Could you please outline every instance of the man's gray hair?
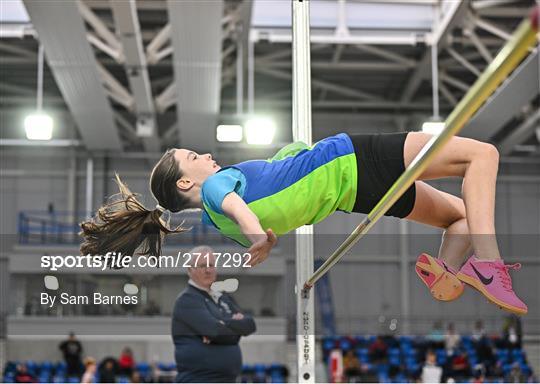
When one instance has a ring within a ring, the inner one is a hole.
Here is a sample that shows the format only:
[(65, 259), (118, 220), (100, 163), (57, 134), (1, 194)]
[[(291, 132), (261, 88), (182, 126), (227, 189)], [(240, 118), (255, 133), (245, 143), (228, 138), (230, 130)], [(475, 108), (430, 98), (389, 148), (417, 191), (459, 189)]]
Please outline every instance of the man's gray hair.
[(200, 253), (200, 254), (204, 255), (208, 253), (212, 254), (213, 252), (213, 248), (207, 245), (202, 245), (192, 248), (189, 252), (191, 255), (196, 254)]
[[(192, 248), (189, 252), (192, 256), (193, 257), (195, 253), (196, 254), (204, 255), (209, 254), (211, 255), (213, 252), (214, 251), (213, 248), (207, 245), (202, 245)], [(194, 266), (190, 266), (187, 271), (188, 271), (188, 275), (193, 267)]]

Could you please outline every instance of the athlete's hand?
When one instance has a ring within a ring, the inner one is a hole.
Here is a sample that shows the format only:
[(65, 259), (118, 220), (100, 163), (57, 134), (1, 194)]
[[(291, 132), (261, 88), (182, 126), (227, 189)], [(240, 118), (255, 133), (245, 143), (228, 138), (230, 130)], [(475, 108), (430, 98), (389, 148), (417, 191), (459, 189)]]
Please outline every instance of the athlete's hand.
[(266, 237), (252, 244), (252, 246), (247, 250), (251, 257), (249, 264), (252, 267), (262, 262), (269, 256), (270, 252), (273, 247), (277, 242), (277, 237), (270, 228), (266, 232)]

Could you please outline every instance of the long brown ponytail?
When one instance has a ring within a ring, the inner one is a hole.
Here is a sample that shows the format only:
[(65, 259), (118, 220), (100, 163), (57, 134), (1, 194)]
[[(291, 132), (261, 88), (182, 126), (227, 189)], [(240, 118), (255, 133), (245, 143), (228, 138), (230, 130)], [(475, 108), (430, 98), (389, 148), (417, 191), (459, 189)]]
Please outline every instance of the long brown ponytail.
[[(137, 195), (130, 191), (126, 184), (125, 185), (116, 174), (116, 182), (119, 188), (119, 193), (110, 197), (107, 202), (98, 210), (94, 218), (80, 224), (82, 229), (80, 235), (85, 239), (81, 245), (80, 250), (83, 255), (104, 255), (109, 251), (131, 256), (141, 255), (156, 256), (160, 255), (164, 237), (168, 234), (184, 232), (190, 229), (181, 226), (171, 229), (161, 217), (163, 213), (162, 209), (155, 209), (149, 210), (137, 199)], [(160, 206), (172, 212), (177, 212), (190, 207), (188, 198), (177, 191), (176, 181), (183, 176), (178, 163), (174, 157), (174, 149), (167, 151), (154, 167), (150, 179), (150, 189)]]

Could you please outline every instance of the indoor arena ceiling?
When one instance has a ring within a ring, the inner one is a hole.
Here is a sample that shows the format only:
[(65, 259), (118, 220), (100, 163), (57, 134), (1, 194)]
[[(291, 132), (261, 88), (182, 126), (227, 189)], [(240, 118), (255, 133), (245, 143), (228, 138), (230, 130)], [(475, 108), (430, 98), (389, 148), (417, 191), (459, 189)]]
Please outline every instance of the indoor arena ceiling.
[[(22, 138), (21, 119), (23, 113), (34, 108), (36, 97), (38, 44), (42, 44), (45, 50), (44, 105), (58, 120), (56, 138), (79, 140), (90, 150), (137, 151), (156, 152), (168, 147), (182, 145), (203, 150), (216, 150), (215, 127), (220, 122), (235, 122), (237, 114), (270, 113), (289, 125), (291, 104), (291, 9), (289, 0), (216, 0), (203, 2), (164, 0), (116, 1), (96, 0), (47, 2), (7, 0), (2, 2), (0, 48), (1, 138)], [(509, 0), (443, 1), (440, 15), (434, 12), (435, 1), (408, 1), (311, 0), (313, 114), (328, 120), (368, 116), (371, 122), (390, 121), (398, 129), (414, 129), (432, 114), (431, 69), (431, 40), (438, 42), (441, 116), (448, 114), (506, 41), (533, 4), (535, 0)], [(537, 49), (517, 69), (465, 128), (464, 135), (495, 142), (504, 156), (540, 157), (540, 147), (535, 133), (539, 130), (539, 65)], [(240, 106), (237, 97), (239, 87), (244, 98)]]

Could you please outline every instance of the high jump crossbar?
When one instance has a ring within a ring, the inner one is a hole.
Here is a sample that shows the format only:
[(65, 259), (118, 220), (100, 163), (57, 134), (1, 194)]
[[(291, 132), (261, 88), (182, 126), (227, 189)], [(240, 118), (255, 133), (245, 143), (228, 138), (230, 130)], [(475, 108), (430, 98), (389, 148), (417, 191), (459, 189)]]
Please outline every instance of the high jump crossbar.
[(533, 25), (538, 29), (538, 6), (535, 11), (531, 13), (531, 17), (524, 20), (518, 27), (510, 39), (469, 90), (445, 121), (445, 128), (440, 134), (431, 138), (414, 159), (404, 172), (391, 187), (379, 202), (349, 236), (325, 262), (321, 267), (317, 269), (305, 283), (303, 289), (305, 295), (321, 277), (325, 275), (346, 253), (357, 242), (370, 230), (373, 226), (393, 205), (424, 171), (434, 157), (451, 138), (458, 133), (488, 98), (528, 54), (530, 49), (536, 44), (536, 32)]

